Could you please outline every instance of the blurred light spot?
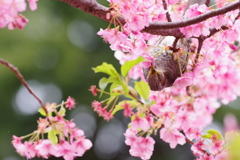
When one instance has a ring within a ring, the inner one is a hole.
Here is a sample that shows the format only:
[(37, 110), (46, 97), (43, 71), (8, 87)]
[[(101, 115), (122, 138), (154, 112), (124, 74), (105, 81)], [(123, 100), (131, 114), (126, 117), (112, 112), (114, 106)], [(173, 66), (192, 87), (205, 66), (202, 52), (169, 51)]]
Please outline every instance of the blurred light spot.
[(19, 158), (11, 156), (3, 158), (3, 160), (21, 160)]
[(87, 138), (89, 138), (93, 137), (94, 133), (96, 129), (96, 120), (94, 116), (93, 115), (93, 111), (92, 111), (86, 107), (82, 105), (80, 107), (76, 107), (73, 113), (72, 111), (70, 116), (72, 120), (73, 119), (76, 124), (76, 125), (78, 128), (83, 130)]
[[(14, 106), (16, 112), (23, 115), (30, 115), (35, 114), (40, 106), (40, 105), (37, 100), (32, 96), (24, 86), (21, 86), (17, 92), (16, 94), (13, 102)], [(42, 84), (34, 80), (30, 80), (32, 81), (28, 81), (28, 84), (35, 94), (42, 100), (43, 104), (47, 103), (45, 102), (51, 102), (49, 103), (55, 102), (59, 102), (62, 98), (62, 94), (59, 88), (53, 84), (52, 83)]]
[(122, 125), (122, 123), (115, 119), (113, 119), (107, 124), (100, 128), (100, 130), (99, 130), (94, 144), (95, 144), (94, 148), (95, 152), (99, 158), (104, 159), (111, 159), (115, 157), (120, 152), (122, 147), (124, 144), (124, 137), (123, 132), (124, 134), (124, 129)]
[(77, 19), (79, 20), (74, 20), (73, 23), (72, 21), (68, 27), (68, 32), (67, 30), (68, 37), (72, 44), (76, 45), (77, 47), (82, 48), (89, 51), (94, 50), (96, 46), (96, 34), (93, 27), (88, 23), (85, 21), (81, 20)]
[(59, 59), (59, 52), (53, 47), (45, 47), (47, 48), (43, 48), (40, 52), (39, 51), (35, 57), (35, 62), (38, 68), (39, 67), (41, 69), (47, 70), (51, 69), (55, 67)]
[(49, 37), (60, 39), (61, 37), (64, 33), (64, 24), (61, 18), (56, 14), (49, 9), (45, 8), (41, 8), (34, 14), (29, 14), (28, 17), (30, 20), (29, 25), (26, 26), (24, 30), (32, 40), (39, 41), (37, 40), (49, 39)]

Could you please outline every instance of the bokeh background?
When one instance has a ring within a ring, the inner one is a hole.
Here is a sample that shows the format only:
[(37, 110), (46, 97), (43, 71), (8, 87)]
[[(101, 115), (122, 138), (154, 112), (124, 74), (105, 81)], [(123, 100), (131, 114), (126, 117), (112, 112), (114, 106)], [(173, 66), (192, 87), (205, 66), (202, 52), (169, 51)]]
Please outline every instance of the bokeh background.
[[(74, 119), (78, 127), (84, 130), (87, 137), (93, 142), (94, 146), (81, 157), (76, 159), (92, 160), (139, 160), (129, 155), (129, 147), (125, 145), (123, 133), (125, 132), (129, 120), (123, 117), (122, 113), (118, 113), (114, 119), (109, 122), (105, 122), (94, 113), (90, 105), (94, 98), (88, 90), (90, 85), (97, 84), (103, 74), (95, 74), (91, 68), (101, 64), (103, 61), (113, 64), (118, 70), (120, 66), (109, 46), (95, 33), (101, 28), (106, 28), (108, 23), (80, 10), (73, 8), (67, 4), (57, 1), (42, 0), (38, 2), (38, 10), (34, 11), (28, 11), (23, 13), (30, 21), (23, 30), (16, 29), (12, 31), (5, 29), (0, 29), (0, 57), (14, 64), (21, 72), (31, 87), (40, 98), (45, 102), (55, 102), (59, 103), (70, 95), (75, 98), (77, 102), (77, 108), (71, 111), (67, 115), (69, 119)], [(37, 112), (39, 105), (35, 99), (30, 95), (13, 73), (9, 69), (4, 66), (0, 65), (0, 150), (0, 160), (23, 160), (27, 158), (18, 156), (11, 144), (12, 135), (22, 136), (32, 132), (36, 129), (39, 115)], [(152, 160), (190, 160), (195, 159), (190, 150), (191, 145), (178, 146), (175, 150), (170, 149), (169, 145), (159, 139), (159, 135), (154, 136), (156, 142)], [(228, 113), (234, 113), (239, 119), (240, 111), (239, 100), (228, 105), (221, 107), (214, 116), (214, 123), (208, 128), (215, 128), (223, 132), (223, 123), (224, 116)], [(102, 4), (108, 5), (104, 0), (98, 1)], [(56, 158), (52, 157), (51, 160), (63, 158)]]

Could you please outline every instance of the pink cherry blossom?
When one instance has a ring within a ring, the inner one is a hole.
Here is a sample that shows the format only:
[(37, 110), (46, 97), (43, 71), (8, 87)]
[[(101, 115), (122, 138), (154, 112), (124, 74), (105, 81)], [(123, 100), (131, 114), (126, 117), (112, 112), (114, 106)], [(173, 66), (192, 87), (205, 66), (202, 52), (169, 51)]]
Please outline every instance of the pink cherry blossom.
[(76, 152), (77, 156), (83, 156), (83, 155), (86, 151), (87, 150), (91, 148), (92, 146), (92, 142), (90, 140), (86, 139), (83, 137), (80, 138), (73, 142), (73, 144), (72, 144), (75, 149), (74, 149)]
[(143, 138), (145, 137), (137, 137), (136, 139), (131, 145), (130, 151), (129, 151), (132, 156), (139, 157), (144, 160), (146, 160), (150, 159), (151, 156), (154, 148), (155, 140), (154, 142), (153, 138), (149, 137)]
[(125, 142), (127, 146), (128, 145), (131, 145), (135, 142), (137, 138), (136, 133), (137, 135), (138, 131), (131, 128), (128, 128), (124, 134), (124, 135), (126, 138)]
[(131, 115), (135, 112), (132, 112), (132, 108), (130, 108), (130, 104), (128, 104), (125, 100), (124, 103), (122, 106), (124, 110), (124, 116), (127, 117), (131, 117)]
[(46, 159), (51, 155), (54, 155), (55, 153), (55, 151), (51, 141), (47, 139), (45, 140), (41, 140), (35, 147), (35, 148), (37, 151), (37, 155), (42, 157)]
[(94, 96), (98, 96), (97, 95), (98, 90), (95, 85), (92, 85), (89, 90), (90, 92), (91, 90), (91, 92)]
[(223, 150), (223, 146), (224, 142), (220, 140), (215, 140), (217, 141), (213, 141), (213, 143), (209, 148), (209, 152), (214, 155), (215, 154), (219, 153)]
[(160, 138), (166, 142), (170, 143), (170, 146), (171, 148), (175, 148), (177, 145), (178, 144), (182, 145), (186, 143), (186, 141), (184, 135), (177, 130), (179, 129), (174, 128), (174, 125), (171, 126), (162, 128), (160, 131)]
[(150, 126), (146, 118), (145, 117), (141, 118), (137, 115), (136, 115), (134, 120), (132, 121), (131, 126), (132, 128), (138, 130), (136, 129), (141, 129), (145, 131), (149, 129), (150, 127)]
[(75, 104), (75, 99), (73, 99), (73, 98), (69, 96), (66, 102), (66, 108), (68, 108), (70, 110), (74, 108), (75, 108), (76, 102)]
[(29, 2), (29, 6), (32, 11), (36, 10), (37, 8), (37, 3), (35, 3), (39, 0), (28, 0)]

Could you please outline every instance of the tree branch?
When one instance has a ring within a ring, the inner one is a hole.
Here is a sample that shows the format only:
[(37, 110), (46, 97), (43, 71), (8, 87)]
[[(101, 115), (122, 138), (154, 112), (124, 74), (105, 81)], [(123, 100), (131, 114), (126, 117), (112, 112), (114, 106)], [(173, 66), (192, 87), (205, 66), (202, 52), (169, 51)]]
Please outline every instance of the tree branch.
[(162, 0), (163, 6), (165, 11), (166, 10), (167, 11), (166, 15), (168, 22), (172, 22), (169, 12), (167, 10), (167, 4), (165, 0)]
[[(184, 27), (204, 21), (208, 19), (209, 18), (223, 14), (233, 10), (238, 9), (240, 8), (240, 1), (234, 3), (219, 9), (214, 10), (195, 17), (180, 21), (175, 22), (171, 22), (153, 23), (141, 31), (156, 35), (169, 36), (174, 36), (178, 38), (181, 38), (185, 36), (180, 32), (179, 28)], [(72, 6), (76, 8), (80, 9), (97, 17), (108, 22), (110, 22), (110, 21), (112, 17), (108, 19), (106, 15), (110, 13), (111, 9), (100, 4), (95, 0), (58, 0), (67, 3)], [(124, 19), (120, 17), (118, 17), (120, 23), (124, 25), (126, 23)]]
[(33, 98), (37, 98), (36, 99), (40, 104), (42, 108), (43, 106), (43, 110), (44, 108), (47, 114), (47, 110), (46, 110), (44, 105), (43, 104), (41, 100), (31, 89), (22, 75), (16, 67), (10, 63), (2, 59), (0, 59), (0, 63), (4, 65), (8, 68), (13, 72), (15, 73), (15, 74), (21, 82), (26, 88), (29, 92), (31, 94), (35, 97)]
[(240, 8), (240, 1), (239, 1), (232, 4), (219, 9), (214, 10), (198, 16), (181, 21), (174, 22), (160, 23), (151, 24), (150, 26), (145, 28), (144, 30), (147, 32), (149, 30), (154, 30), (174, 28), (178, 28), (185, 27), (191, 25), (207, 20), (209, 18), (224, 14), (230, 11), (235, 10)]

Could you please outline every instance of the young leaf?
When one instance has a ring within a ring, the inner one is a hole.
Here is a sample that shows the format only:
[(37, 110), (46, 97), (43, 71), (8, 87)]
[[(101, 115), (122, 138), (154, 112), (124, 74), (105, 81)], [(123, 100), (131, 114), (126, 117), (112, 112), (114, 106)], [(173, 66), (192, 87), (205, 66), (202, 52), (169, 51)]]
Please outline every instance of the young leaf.
[(59, 111), (60, 115), (65, 115), (66, 111), (65, 107), (63, 105), (64, 103), (62, 101), (61, 107)]
[(105, 73), (111, 76), (120, 77), (120, 76), (117, 72), (115, 68), (114, 68), (112, 64), (109, 64), (105, 62), (103, 62), (103, 64), (99, 66), (95, 67), (97, 68), (92, 68), (95, 72), (96, 73), (100, 72)]
[(99, 83), (99, 87), (103, 92), (108, 84), (108, 79), (105, 77), (104, 77), (100, 79)]
[(140, 63), (141, 61), (142, 63), (145, 59), (141, 56), (137, 58), (137, 59), (129, 61), (127, 61), (122, 65), (121, 69), (121, 73), (125, 78), (127, 76), (130, 69), (134, 66)]
[(134, 87), (136, 91), (140, 94), (142, 98), (147, 99), (149, 97), (150, 93), (150, 88), (147, 82), (145, 82), (141, 80), (142, 81), (136, 82), (135, 83), (135, 87)]
[(218, 131), (214, 129), (209, 129), (206, 134), (202, 136), (203, 138), (210, 139), (216, 138), (218, 140), (223, 140), (223, 138), (222, 134)]
[(38, 111), (41, 115), (46, 116), (46, 112), (45, 111), (41, 106), (38, 110)]
[(99, 88), (101, 89), (100, 98), (102, 96), (103, 92), (107, 86), (108, 84), (108, 79), (105, 77), (104, 77), (100, 79), (99, 82)]
[(56, 135), (56, 131), (55, 133), (54, 130), (50, 130), (48, 133), (48, 138), (52, 143), (54, 146), (58, 141), (58, 139)]

